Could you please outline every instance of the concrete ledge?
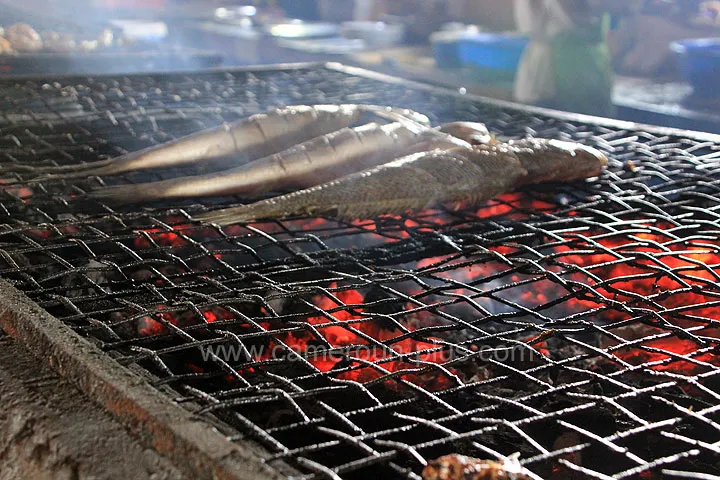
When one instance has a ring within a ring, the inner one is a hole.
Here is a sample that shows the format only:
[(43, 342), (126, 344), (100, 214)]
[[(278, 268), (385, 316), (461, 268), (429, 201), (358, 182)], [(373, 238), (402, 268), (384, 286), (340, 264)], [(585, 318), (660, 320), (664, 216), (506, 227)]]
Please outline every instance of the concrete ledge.
[(144, 480), (179, 480), (187, 478), (165, 458), (154, 451), (143, 446), (103, 409), (90, 401), (76, 388), (50, 369), (17, 342), (0, 332), (0, 396), (2, 403), (0, 416), (0, 480), (45, 479), (109, 480), (122, 478)]
[[(276, 480), (286, 477), (263, 462), (268, 452), (248, 443), (242, 445), (231, 442), (216, 429), (194, 417), (191, 413), (177, 405), (138, 376), (119, 364), (52, 316), (4, 280), (0, 280), (0, 327), (32, 353), (48, 362), (50, 366), (113, 415), (145, 445), (166, 457), (185, 474), (196, 479), (221, 480)], [(124, 452), (116, 452), (121, 459)]]

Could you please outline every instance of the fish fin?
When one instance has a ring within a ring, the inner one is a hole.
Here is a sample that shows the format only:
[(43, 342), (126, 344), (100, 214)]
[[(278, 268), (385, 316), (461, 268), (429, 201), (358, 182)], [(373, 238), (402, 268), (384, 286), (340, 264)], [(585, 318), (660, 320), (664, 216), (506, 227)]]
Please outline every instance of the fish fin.
[(72, 165), (46, 166), (18, 165), (13, 165), (3, 166), (3, 170), (18, 172), (25, 172), (41, 174), (70, 173), (93, 169), (106, 166), (111, 163), (114, 159), (106, 159), (99, 161)]
[[(348, 221), (360, 218), (369, 218), (381, 215), (399, 215), (411, 210), (420, 210), (435, 202), (431, 200), (414, 198), (388, 200), (378, 200), (370, 202), (358, 202), (341, 206), (325, 206), (316, 210), (310, 209), (304, 213), (309, 216), (323, 216), (327, 215), (340, 219)], [(265, 215), (258, 213), (259, 209), (255, 207), (256, 203), (247, 205), (214, 211), (194, 216), (194, 220), (224, 226), (238, 223), (249, 222), (265, 218), (269, 218), (273, 215)]]
[(91, 191), (85, 197), (105, 204), (114, 205), (122, 205), (146, 202), (162, 199), (164, 195), (162, 191), (149, 189), (146, 184), (132, 184), (126, 185), (106, 187)]

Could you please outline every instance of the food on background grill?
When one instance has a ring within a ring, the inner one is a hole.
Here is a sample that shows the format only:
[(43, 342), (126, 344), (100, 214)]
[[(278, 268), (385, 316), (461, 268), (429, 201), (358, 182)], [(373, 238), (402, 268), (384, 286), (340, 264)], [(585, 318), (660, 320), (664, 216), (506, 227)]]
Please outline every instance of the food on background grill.
[(1, 36), (0, 37), (0, 54), (11, 54), (15, 53), (15, 51), (11, 43), (5, 38)]
[(282, 218), (299, 215), (327, 215), (345, 219), (368, 218), (382, 214), (400, 214), (410, 210), (418, 210), (439, 204), (480, 203), (522, 185), (544, 182), (567, 182), (598, 175), (607, 162), (607, 158), (596, 149), (578, 144), (553, 140), (529, 139), (504, 144), (496, 142), (489, 145), (477, 145), (470, 148), (455, 148), (416, 153), (376, 167), (348, 175), (325, 184), (241, 206), (210, 212), (195, 218), (202, 221), (224, 225), (266, 218)]
[(105, 28), (100, 34), (97, 39), (98, 47), (108, 48), (113, 46), (113, 42), (115, 41), (115, 37), (113, 32), (110, 28)]
[(77, 51), (81, 53), (89, 53), (94, 51), (99, 48), (99, 42), (96, 40), (82, 40), (78, 45)]
[(14, 24), (7, 28), (6, 33), (6, 39), (10, 42), (14, 49), (20, 52), (37, 52), (43, 49), (43, 41), (40, 35), (31, 26), (21, 23)]
[(423, 115), (409, 110), (367, 105), (335, 105), (293, 106), (272, 110), (266, 113), (254, 115), (246, 119), (202, 131), (167, 143), (115, 158), (89, 164), (39, 169), (35, 171), (48, 173), (54, 178), (74, 178), (99, 175), (107, 175), (147, 169), (178, 166), (206, 161), (229, 155), (246, 154), (263, 157), (287, 149), (299, 143), (355, 124), (364, 113), (394, 121), (398, 120), (421, 125), (429, 125), (429, 120)]
[[(429, 129), (421, 125), (396, 122), (384, 125), (372, 123), (353, 128), (345, 128), (313, 139), (281, 152), (232, 169), (199, 176), (184, 177), (155, 182), (104, 188), (91, 192), (91, 197), (106, 203), (120, 204), (135, 203), (163, 199), (245, 194), (254, 195), (275, 191), (309, 187), (333, 180), (347, 174), (373, 167), (414, 152), (457, 146), (471, 147), (466, 142), (439, 130)], [(456, 130), (454, 126), (448, 124), (447, 129)]]
[(422, 471), (422, 480), (529, 480), (535, 477), (529, 471), (521, 466), (516, 456), (511, 456), (502, 461), (483, 460), (462, 455), (453, 454), (441, 457), (429, 463)]
[(699, 9), (700, 13), (696, 18), (696, 22), (700, 24), (716, 26), (720, 26), (720, 1), (714, 0), (716, 1), (709, 1), (703, 2), (699, 5)]
[(0, 36), (7, 39), (12, 48), (0, 48), (0, 54), (8, 54), (17, 52), (24, 53), (34, 53), (43, 52), (47, 53), (70, 54), (87, 53), (99, 50), (107, 50), (117, 47), (123, 47), (134, 43), (130, 39), (116, 36), (111, 28), (105, 28), (99, 34), (91, 33), (84, 35), (76, 35), (67, 32), (45, 31), (39, 35), (30, 25), (18, 23), (4, 29), (0, 26)]
[(41, 36), (44, 48), (52, 52), (59, 53), (68, 53), (73, 52), (76, 48), (76, 41), (72, 34), (66, 33), (60, 33), (53, 31), (42, 32)]

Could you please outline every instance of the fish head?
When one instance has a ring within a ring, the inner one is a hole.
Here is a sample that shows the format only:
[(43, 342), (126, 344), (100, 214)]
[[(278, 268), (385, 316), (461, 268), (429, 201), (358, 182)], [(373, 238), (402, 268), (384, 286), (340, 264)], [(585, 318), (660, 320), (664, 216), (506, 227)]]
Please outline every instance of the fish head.
[(598, 149), (578, 143), (558, 140), (538, 139), (529, 138), (521, 140), (509, 142), (508, 146), (515, 152), (522, 165), (529, 172), (525, 183), (556, 182), (570, 182), (592, 177), (599, 175), (608, 163), (608, 158)]
[(589, 146), (573, 142), (568, 142), (557, 140), (550, 140), (548, 143), (557, 150), (564, 153), (573, 158), (574, 163), (579, 166), (585, 166), (586, 172), (581, 172), (582, 176), (589, 176), (589, 174), (599, 174), (608, 163), (608, 159), (606, 155), (599, 150)]
[(581, 160), (584, 160), (590, 163), (594, 162), (601, 167), (607, 166), (608, 162), (607, 156), (597, 149), (589, 146), (573, 142), (569, 142), (557, 140), (550, 140), (549, 142), (551, 145), (559, 150), (567, 152), (577, 157)]

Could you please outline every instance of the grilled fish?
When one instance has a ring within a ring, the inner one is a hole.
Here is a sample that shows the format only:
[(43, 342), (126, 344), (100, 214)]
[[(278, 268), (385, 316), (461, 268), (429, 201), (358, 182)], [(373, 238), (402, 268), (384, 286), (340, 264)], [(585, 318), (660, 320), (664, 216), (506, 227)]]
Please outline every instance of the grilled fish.
[(131, 171), (167, 167), (175, 167), (214, 159), (235, 154), (247, 154), (252, 157), (265, 156), (284, 150), (305, 140), (320, 136), (357, 123), (364, 113), (393, 121), (405, 121), (427, 126), (429, 122), (426, 116), (410, 110), (376, 106), (347, 104), (337, 105), (293, 106), (254, 115), (246, 119), (209, 129), (160, 145), (114, 158), (84, 165), (38, 168), (33, 171), (48, 174), (40, 179), (73, 178), (124, 173)]
[[(155, 182), (98, 189), (88, 194), (91, 198), (110, 204), (138, 203), (163, 199), (228, 195), (260, 195), (268, 192), (309, 187), (330, 181), (347, 174), (380, 165), (400, 156), (420, 151), (457, 146), (471, 147), (466, 142), (444, 133), (443, 129), (430, 130), (419, 124), (397, 122), (384, 125), (373, 123), (354, 128), (346, 128), (316, 138), (284, 151), (232, 169), (199, 176), (185, 177)], [(452, 123), (444, 129), (453, 131)], [(474, 131), (481, 131), (484, 127), (475, 127)]]
[(198, 220), (223, 225), (266, 218), (282, 218), (299, 215), (328, 215), (346, 219), (367, 218), (381, 214), (396, 214), (440, 204), (467, 203), (480, 203), (524, 184), (552, 181), (566, 182), (598, 175), (608, 159), (598, 150), (575, 143), (536, 139), (503, 144), (478, 145), (468, 148), (458, 147), (415, 153), (376, 167), (348, 175), (324, 184), (246, 205), (210, 212), (197, 216)]

